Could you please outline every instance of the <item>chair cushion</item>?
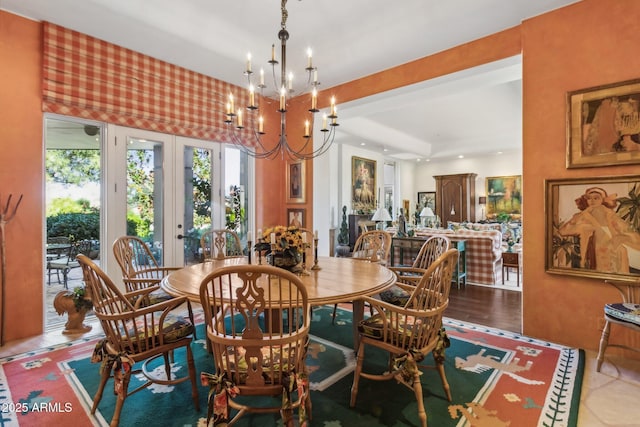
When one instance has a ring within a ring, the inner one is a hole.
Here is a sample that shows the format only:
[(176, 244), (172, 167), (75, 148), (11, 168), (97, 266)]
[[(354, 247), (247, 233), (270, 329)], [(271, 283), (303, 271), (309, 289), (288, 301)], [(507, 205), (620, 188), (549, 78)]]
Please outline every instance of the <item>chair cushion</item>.
[[(172, 342), (177, 341), (190, 335), (194, 332), (194, 327), (192, 323), (179, 316), (168, 314), (165, 319), (163, 325), (164, 327), (162, 333), (165, 342)], [(140, 317), (136, 319), (137, 331), (141, 338), (144, 338), (145, 330), (147, 329), (151, 329), (150, 319), (146, 319), (149, 324), (145, 327), (144, 322), (146, 317)], [(135, 330), (131, 324), (128, 329), (128, 335), (121, 331), (121, 335), (125, 340), (126, 337), (135, 335)], [(158, 330), (158, 325), (156, 322), (154, 334), (157, 334)], [(155, 317), (157, 322), (159, 314)]]
[[(384, 322), (388, 321), (382, 314), (376, 314), (360, 322), (358, 326), (359, 331), (364, 335), (379, 340), (383, 339)], [(399, 320), (401, 323), (399, 328), (398, 328), (401, 333), (408, 336), (411, 335), (414, 328), (423, 326), (421, 320), (411, 316), (399, 316)]]
[[(291, 359), (295, 356), (289, 351), (289, 347), (286, 347), (283, 355), (279, 347), (265, 346), (261, 348), (262, 358), (262, 365), (263, 373), (268, 373), (275, 367), (279, 370), (288, 371), (295, 366), (295, 360)], [(241, 346), (237, 347), (229, 346), (221, 359), (226, 371), (228, 360), (231, 365), (228, 369), (234, 371), (237, 369), (240, 373), (240, 380), (243, 384), (246, 380), (246, 373), (248, 369), (248, 364), (245, 357), (246, 353), (246, 349)], [(271, 362), (270, 355), (272, 351), (275, 360)]]
[(175, 298), (161, 289), (160, 289), (150, 293), (148, 296), (149, 300), (149, 304), (151, 305), (167, 301), (172, 299)]
[(632, 323), (636, 325), (640, 326), (640, 304), (624, 303), (612, 303), (605, 305), (604, 310), (606, 315), (618, 320)]
[(379, 293), (380, 299), (385, 302), (399, 306), (405, 306), (409, 299), (411, 294), (398, 286), (395, 285), (390, 288)]

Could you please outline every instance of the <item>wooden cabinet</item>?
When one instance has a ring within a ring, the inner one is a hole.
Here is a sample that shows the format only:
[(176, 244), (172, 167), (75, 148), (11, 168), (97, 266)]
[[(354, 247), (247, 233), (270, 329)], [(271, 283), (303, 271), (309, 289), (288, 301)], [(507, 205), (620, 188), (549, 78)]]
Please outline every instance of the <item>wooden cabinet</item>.
[(444, 175), (434, 176), (436, 183), (436, 213), (440, 218), (443, 227), (447, 227), (448, 221), (460, 222), (467, 221), (475, 221), (475, 181), (477, 174), (473, 173), (467, 173), (465, 174)]

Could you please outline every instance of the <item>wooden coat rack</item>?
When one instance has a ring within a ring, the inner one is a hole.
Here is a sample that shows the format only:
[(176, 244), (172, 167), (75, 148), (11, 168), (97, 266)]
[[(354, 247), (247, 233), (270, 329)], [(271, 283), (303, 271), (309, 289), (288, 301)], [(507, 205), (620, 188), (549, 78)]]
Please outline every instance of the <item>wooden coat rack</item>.
[(5, 328), (5, 308), (6, 270), (6, 237), (5, 230), (6, 224), (10, 222), (14, 217), (22, 200), (23, 196), (21, 193), (16, 204), (12, 207), (12, 199), (13, 195), (9, 194), (8, 198), (4, 207), (2, 204), (2, 198), (0, 194), (0, 241), (1, 263), (1, 270), (0, 309), (0, 346), (4, 346)]

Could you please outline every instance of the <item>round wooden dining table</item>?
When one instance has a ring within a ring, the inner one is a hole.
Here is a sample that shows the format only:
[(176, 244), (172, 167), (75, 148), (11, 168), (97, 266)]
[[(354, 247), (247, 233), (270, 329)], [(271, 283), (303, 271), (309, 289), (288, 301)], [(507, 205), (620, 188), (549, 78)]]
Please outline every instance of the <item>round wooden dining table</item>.
[[(316, 306), (346, 302), (353, 302), (354, 348), (358, 348), (358, 334), (357, 327), (364, 314), (364, 304), (360, 297), (374, 295), (392, 286), (396, 280), (395, 273), (380, 264), (367, 261), (348, 258), (326, 257), (318, 257), (318, 270), (308, 269), (309, 274), (300, 276), (306, 288), (310, 305)], [(207, 261), (182, 268), (171, 273), (162, 280), (160, 285), (163, 290), (174, 296), (186, 296), (189, 300), (200, 303), (199, 291), (202, 280), (211, 272), (220, 267), (235, 265), (246, 265), (249, 260), (245, 257)], [(257, 264), (259, 260), (253, 259), (252, 264)], [(266, 260), (262, 258), (262, 263), (266, 265)]]

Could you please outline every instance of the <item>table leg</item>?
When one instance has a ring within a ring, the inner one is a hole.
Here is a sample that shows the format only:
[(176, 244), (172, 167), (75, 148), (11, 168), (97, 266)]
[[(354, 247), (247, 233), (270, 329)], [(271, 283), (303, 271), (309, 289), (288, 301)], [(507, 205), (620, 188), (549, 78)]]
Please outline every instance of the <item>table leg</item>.
[(359, 323), (363, 320), (364, 316), (364, 301), (360, 299), (353, 300), (353, 325), (354, 347), (354, 351), (358, 351), (360, 338), (358, 327)]

